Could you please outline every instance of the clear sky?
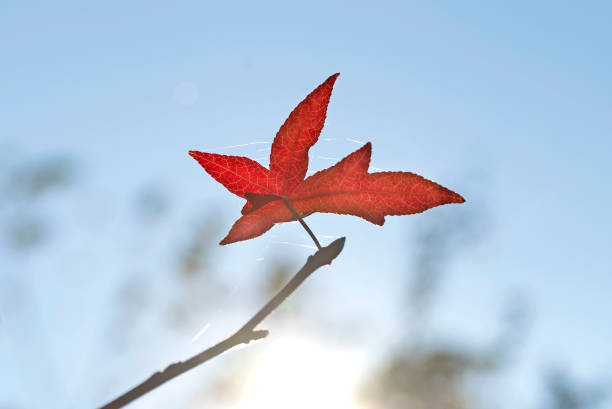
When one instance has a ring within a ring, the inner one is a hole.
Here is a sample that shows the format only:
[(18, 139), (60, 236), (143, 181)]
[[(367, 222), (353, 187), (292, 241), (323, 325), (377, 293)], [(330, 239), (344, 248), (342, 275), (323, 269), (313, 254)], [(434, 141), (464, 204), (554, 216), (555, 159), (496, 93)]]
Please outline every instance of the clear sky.
[[(205, 174), (186, 153), (192, 149), (250, 156), (267, 165), (266, 143), (227, 147), (271, 140), (290, 111), (309, 92), (332, 73), (339, 72), (320, 142), (311, 151), (311, 170), (323, 169), (370, 140), (373, 144), (372, 165), (382, 170), (411, 170), (463, 194), (467, 206), (486, 207), (491, 226), (485, 241), (459, 257), (442, 289), (448, 310), (437, 312), (440, 328), (460, 331), (467, 340), (488, 334), (482, 324), (491, 323), (508, 293), (519, 292), (529, 300), (534, 313), (532, 326), (506, 391), (520, 406), (532, 402), (530, 383), (547, 364), (561, 362), (583, 375), (612, 377), (611, 217), (612, 135), (612, 5), (608, 2), (517, 1), (513, 2), (224, 2), (55, 2), (7, 0), (0, 4), (0, 140), (9, 156), (12, 149), (35, 156), (65, 152), (79, 158), (88, 178), (87, 202), (75, 197), (67, 208), (60, 202), (54, 211), (66, 219), (64, 245), (33, 261), (0, 261), (0, 269), (32, 274), (37, 284), (36, 302), (45, 313), (41, 325), (53, 333), (60, 323), (60, 303), (82, 299), (84, 314), (92, 320), (82, 330), (95, 330), (120, 271), (108, 272), (121, 263), (112, 250), (128, 230), (119, 218), (90, 231), (79, 229), (80, 218), (114, 207), (144, 182), (169, 185), (174, 205), (181, 210), (199, 202), (220, 213), (220, 240), (243, 204)], [(463, 211), (456, 205), (415, 216), (390, 218), (382, 228), (348, 216), (317, 215), (310, 217), (312, 229), (324, 236), (348, 236), (347, 245), (329, 280), (344, 304), (367, 310), (370, 296), (391, 291), (407, 268), (408, 239), (419, 218)], [(275, 252), (293, 252), (296, 263), (312, 250), (276, 243), (280, 241), (310, 245), (307, 236), (295, 226), (278, 226), (261, 238), (215, 250), (228, 271), (252, 280), (261, 258)], [(0, 384), (19, 385), (4, 393), (10, 402), (33, 402), (23, 395), (48, 390), (28, 375), (13, 377), (23, 360), (9, 349), (24, 336), (3, 310), (4, 338), (0, 346)], [(44, 275), (44, 271), (61, 264), (79, 243), (101, 249), (79, 288), (88, 294), (75, 299), (74, 287), (63, 286), (61, 277)], [(78, 338), (67, 347), (57, 334), (49, 346), (61, 360), (86, 337)], [(371, 307), (376, 314), (385, 315), (388, 307)], [(55, 391), (54, 402), (64, 402), (63, 393)]]

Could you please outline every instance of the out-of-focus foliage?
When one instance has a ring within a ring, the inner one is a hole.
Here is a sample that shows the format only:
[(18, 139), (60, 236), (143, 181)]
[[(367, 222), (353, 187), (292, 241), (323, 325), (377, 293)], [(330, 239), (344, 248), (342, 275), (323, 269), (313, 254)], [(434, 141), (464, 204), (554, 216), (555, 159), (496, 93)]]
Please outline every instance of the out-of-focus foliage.
[(429, 311), (431, 298), (435, 293), (438, 285), (438, 281), (442, 279), (445, 270), (459, 251), (475, 246), (485, 237), (490, 227), (490, 218), (486, 206), (472, 206), (459, 207), (452, 212), (440, 212), (433, 217), (427, 217), (426, 222), (420, 224), (410, 247), (414, 249), (411, 260), (410, 271), (413, 275), (413, 279), (407, 283), (406, 302), (417, 320)]
[[(407, 331), (397, 348), (389, 351), (389, 355), (364, 390), (365, 399), (377, 408), (388, 409), (412, 408), (417, 409), (465, 409), (474, 407), (474, 398), (465, 392), (467, 377), (485, 376), (501, 369), (508, 344), (501, 340), (483, 350), (475, 350), (455, 344), (453, 340), (421, 341), (432, 337), (422, 333), (428, 330), (427, 322), (435, 293), (454, 254), (460, 249), (465, 249), (485, 236), (487, 229), (486, 212), (469, 208), (452, 214), (444, 213), (428, 219), (426, 224), (421, 224), (412, 245), (416, 249), (411, 262), (412, 280), (408, 281), (405, 302), (411, 312), (411, 321), (414, 331)], [(523, 318), (514, 316), (508, 334), (517, 333)]]
[(16, 250), (28, 250), (42, 244), (49, 235), (52, 228), (49, 218), (45, 217), (40, 208), (43, 204), (46, 195), (60, 191), (74, 185), (77, 179), (78, 167), (73, 159), (60, 155), (19, 162), (17, 158), (3, 158), (0, 191), (3, 197), (1, 208), (3, 214), (4, 234), (10, 247)]
[(170, 211), (170, 200), (167, 193), (162, 189), (154, 185), (150, 185), (145, 187), (137, 193), (134, 203), (134, 218), (146, 225), (150, 225), (162, 220), (160, 219)]
[(592, 409), (601, 408), (607, 401), (610, 390), (602, 385), (583, 385), (572, 379), (567, 372), (557, 368), (548, 372), (545, 377), (545, 386), (547, 394), (547, 401), (542, 407), (542, 409)]
[(51, 157), (35, 163), (23, 164), (14, 169), (8, 189), (12, 194), (28, 199), (32, 199), (59, 188), (67, 187), (75, 181), (75, 169), (74, 164), (68, 157)]
[[(528, 316), (526, 305), (520, 296), (512, 298), (504, 313), (502, 331), (494, 337), (495, 341), (486, 348), (478, 350), (459, 345), (452, 339), (435, 340), (437, 334), (432, 334), (426, 321), (431, 318), (429, 313), (434, 299), (440, 304), (445, 301), (434, 297), (446, 270), (459, 249), (465, 250), (485, 237), (488, 230), (487, 212), (476, 207), (445, 214), (427, 220), (417, 232), (413, 245), (416, 249), (411, 266), (414, 276), (407, 286), (406, 303), (411, 311), (413, 331), (408, 331), (398, 347), (390, 351), (386, 359), (364, 387), (364, 399), (374, 409), (465, 409), (495, 406), (496, 402), (480, 402), (478, 396), (468, 392), (468, 383), (499, 373), (508, 362), (508, 357), (523, 337)], [(593, 409), (605, 399), (602, 390), (593, 388), (581, 390), (575, 388), (564, 372), (555, 372), (546, 376), (546, 387), (550, 399), (541, 407), (547, 409)], [(404, 325), (405, 319), (399, 318)]]

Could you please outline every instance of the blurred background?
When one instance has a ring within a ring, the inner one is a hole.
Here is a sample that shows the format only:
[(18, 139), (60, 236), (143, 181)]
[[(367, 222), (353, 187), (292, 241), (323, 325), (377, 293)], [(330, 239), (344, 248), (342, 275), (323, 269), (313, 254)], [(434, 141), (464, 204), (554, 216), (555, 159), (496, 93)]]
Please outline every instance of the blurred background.
[(440, 408), (559, 409), (612, 408), (611, 239), (612, 68), (610, 2), (400, 2), (396, 3), (258, 2), (52, 2), (7, 0), (0, 5), (0, 197), (0, 409), (45, 408), (88, 408), (100, 406), (174, 361), (185, 359), (224, 338), (245, 322), (314, 252), (308, 236), (296, 223), (281, 224), (256, 240), (218, 247), (244, 203), (213, 180), (186, 152), (194, 150), (249, 156), (267, 166), (270, 142), (292, 108), (323, 80), (339, 70), (323, 133), (310, 155), (310, 172), (326, 168), (370, 140), (373, 144), (372, 171), (401, 170), (418, 173), (464, 195), (466, 204), (439, 207), (418, 215), (388, 218), (383, 228), (354, 217), (317, 214), (306, 219), (323, 244), (346, 235), (346, 248), (331, 266), (319, 270), (261, 326), (272, 331), (266, 339), (224, 355), (168, 383), (133, 404), (133, 408), (254, 408), (436, 409)]

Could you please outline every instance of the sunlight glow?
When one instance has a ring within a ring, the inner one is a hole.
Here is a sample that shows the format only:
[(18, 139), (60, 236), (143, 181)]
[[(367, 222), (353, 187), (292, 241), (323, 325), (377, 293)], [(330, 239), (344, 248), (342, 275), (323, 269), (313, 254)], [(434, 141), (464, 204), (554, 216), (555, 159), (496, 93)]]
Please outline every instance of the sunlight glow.
[(250, 375), (247, 387), (243, 396), (243, 404), (239, 407), (249, 409), (313, 409), (359, 409), (354, 400), (360, 365), (360, 360), (357, 354), (339, 349), (328, 347), (306, 339), (286, 338), (274, 341), (257, 361)]

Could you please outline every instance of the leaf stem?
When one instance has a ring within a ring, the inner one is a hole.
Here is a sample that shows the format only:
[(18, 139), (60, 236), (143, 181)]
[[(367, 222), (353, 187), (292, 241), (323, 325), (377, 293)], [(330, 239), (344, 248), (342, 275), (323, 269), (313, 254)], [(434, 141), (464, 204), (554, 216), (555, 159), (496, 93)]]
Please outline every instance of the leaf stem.
[(310, 236), (314, 242), (318, 250), (321, 250), (321, 246), (318, 240), (312, 231), (303, 219), (291, 205), (288, 199), (284, 198), (283, 200), (288, 209), (290, 210), (296, 220), (298, 220)]

